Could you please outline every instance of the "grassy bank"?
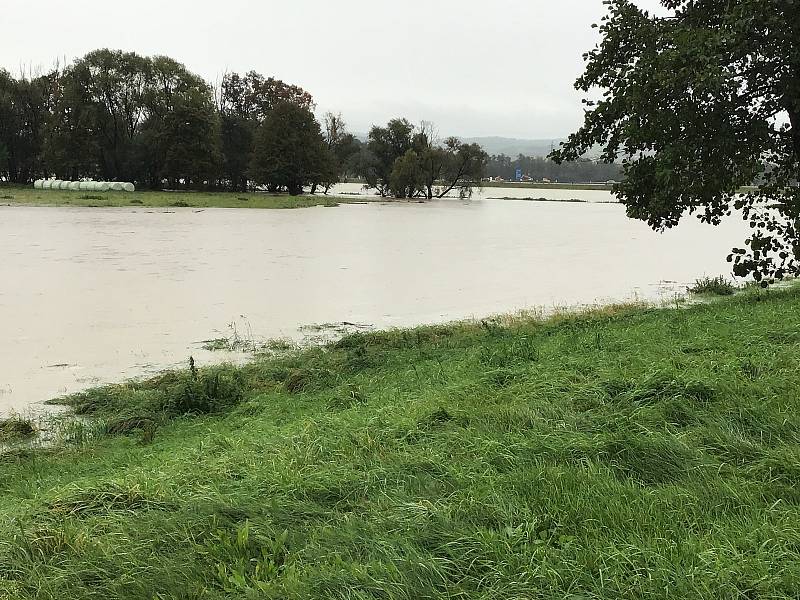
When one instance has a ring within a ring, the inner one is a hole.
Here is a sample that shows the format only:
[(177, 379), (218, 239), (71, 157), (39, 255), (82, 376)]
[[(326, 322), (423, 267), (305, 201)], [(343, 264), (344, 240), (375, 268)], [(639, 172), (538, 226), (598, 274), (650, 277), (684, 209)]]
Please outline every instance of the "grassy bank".
[(729, 299), (680, 310), (616, 307), (543, 321), (520, 319), (352, 335), (331, 346), (260, 360), (242, 368), (222, 367), (167, 374), (148, 382), (110, 387), (70, 398), (70, 405), (91, 421), (60, 432), (58, 448), (9, 451), (0, 460), (0, 598), (187, 598), (604, 598), (758, 599), (796, 598), (800, 579), (800, 292), (752, 290)]
[(305, 208), (315, 206), (335, 206), (346, 203), (361, 203), (377, 200), (371, 197), (300, 196), (296, 197), (259, 193), (195, 192), (97, 192), (54, 190), (38, 190), (31, 188), (16, 188), (2, 187), (0, 191), (0, 204), (42, 206), (115, 207), (144, 207), (159, 208), (182, 207), (207, 208), (237, 208), (280, 209)]

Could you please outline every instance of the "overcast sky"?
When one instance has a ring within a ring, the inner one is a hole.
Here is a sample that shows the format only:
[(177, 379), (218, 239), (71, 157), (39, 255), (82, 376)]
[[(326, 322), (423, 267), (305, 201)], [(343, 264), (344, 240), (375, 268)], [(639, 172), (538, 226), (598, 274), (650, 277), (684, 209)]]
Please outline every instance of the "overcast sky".
[[(22, 65), (47, 68), (58, 58), (71, 60), (95, 48), (106, 47), (172, 56), (212, 82), (224, 72), (255, 70), (302, 86), (314, 95), (320, 111), (341, 111), (353, 131), (366, 132), (372, 123), (383, 123), (395, 115), (435, 122), (443, 135), (549, 138), (565, 136), (581, 122), (581, 96), (571, 86), (583, 68), (582, 54), (597, 42), (597, 31), (589, 27), (604, 15), (602, 0), (224, 0), (137, 0), (133, 2), (105, 0), (3, 0), (3, 24), (0, 36), (0, 66), (17, 73)], [(656, 0), (641, 0), (640, 6), (654, 7)]]

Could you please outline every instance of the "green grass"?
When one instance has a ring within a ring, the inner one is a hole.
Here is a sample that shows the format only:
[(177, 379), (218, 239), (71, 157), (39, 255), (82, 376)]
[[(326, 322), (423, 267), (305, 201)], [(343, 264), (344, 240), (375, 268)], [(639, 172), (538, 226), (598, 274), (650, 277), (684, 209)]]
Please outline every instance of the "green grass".
[(305, 208), (315, 206), (326, 206), (330, 207), (348, 203), (362, 203), (378, 200), (371, 197), (300, 196), (296, 197), (259, 193), (195, 192), (152, 192), (148, 191), (128, 193), (120, 192), (87, 193), (79, 191), (55, 190), (37, 190), (33, 188), (11, 188), (5, 187), (0, 190), (3, 194), (3, 200), (11, 205), (50, 206), (177, 208), (242, 208), (275, 209)]
[(0, 443), (7, 442), (14, 442), (30, 438), (35, 435), (36, 431), (34, 425), (30, 420), (22, 418), (18, 416), (13, 416), (9, 418), (0, 418)]
[(0, 456), (0, 597), (19, 599), (324, 598), (758, 599), (798, 598), (800, 575), (800, 290), (750, 290), (728, 299), (677, 310), (619, 307), (543, 320), (520, 318), (351, 335), (333, 345), (280, 354), (239, 368), (192, 369), (78, 395), (67, 401), (85, 417), (57, 447), (17, 450)]

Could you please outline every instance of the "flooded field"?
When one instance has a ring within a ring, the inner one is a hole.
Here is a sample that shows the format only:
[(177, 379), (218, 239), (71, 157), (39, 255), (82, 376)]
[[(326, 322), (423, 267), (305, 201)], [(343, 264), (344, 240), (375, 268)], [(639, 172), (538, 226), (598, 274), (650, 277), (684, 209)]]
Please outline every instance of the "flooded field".
[[(45, 399), (105, 382), (118, 381), (184, 363), (191, 353), (200, 364), (233, 356), (202, 350), (203, 341), (235, 335), (246, 342), (278, 337), (301, 338), (316, 329), (302, 326), (345, 322), (384, 328), (481, 316), (530, 307), (567, 306), (624, 299), (669, 297), (699, 276), (727, 273), (726, 252), (744, 238), (744, 225), (734, 221), (715, 229), (690, 220), (662, 236), (627, 218), (621, 205), (600, 203), (608, 192), (503, 188), (483, 192), (472, 201), (446, 200), (423, 204), (372, 204), (296, 210), (192, 209), (108, 209), (0, 207), (0, 412), (29, 410)], [(534, 198), (555, 193), (586, 199), (593, 203), (553, 203), (487, 199), (510, 195), (510, 191)]]

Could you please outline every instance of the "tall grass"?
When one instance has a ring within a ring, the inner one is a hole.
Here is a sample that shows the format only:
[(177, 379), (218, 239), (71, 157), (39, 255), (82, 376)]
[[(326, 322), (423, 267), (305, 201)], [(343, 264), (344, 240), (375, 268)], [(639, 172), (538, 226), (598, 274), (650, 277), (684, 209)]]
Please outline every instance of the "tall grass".
[[(88, 443), (0, 454), (0, 598), (53, 598), (388, 598), (686, 598), (691, 599), (796, 598), (800, 583), (800, 361), (800, 292), (751, 290), (720, 302), (677, 310), (619, 307), (549, 320), (523, 318), (350, 335), (327, 347), (288, 352), (240, 367), (170, 373), (153, 380), (97, 390), (69, 399), (70, 406), (105, 426)], [(149, 438), (143, 433), (151, 421), (157, 426)]]
[(688, 291), (695, 294), (701, 294), (721, 296), (729, 296), (734, 294), (737, 289), (734, 284), (722, 276), (712, 277), (706, 276), (696, 280), (695, 284), (689, 287)]
[(36, 429), (32, 421), (15, 415), (4, 419), (0, 419), (0, 443), (5, 442), (12, 442), (30, 438), (36, 433)]

